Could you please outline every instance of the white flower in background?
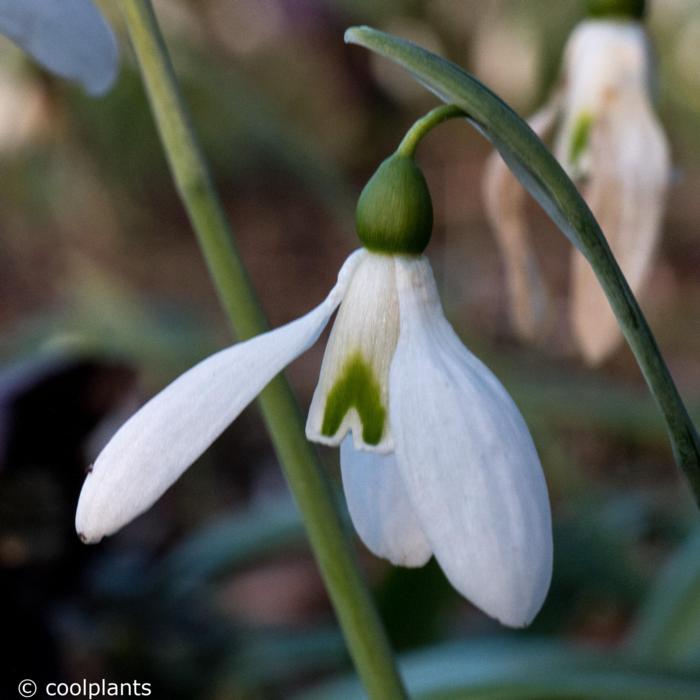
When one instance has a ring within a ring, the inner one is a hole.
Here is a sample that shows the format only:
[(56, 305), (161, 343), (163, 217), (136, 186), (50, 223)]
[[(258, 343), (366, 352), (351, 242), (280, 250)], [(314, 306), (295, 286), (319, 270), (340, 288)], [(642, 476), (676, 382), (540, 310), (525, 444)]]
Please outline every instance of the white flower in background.
[[(557, 126), (553, 141), (557, 158), (578, 186), (600, 225), (634, 293), (640, 292), (647, 280), (658, 243), (670, 174), (670, 163), (666, 139), (653, 110), (650, 83), (651, 62), (647, 36), (641, 21), (617, 15), (624, 10), (642, 16), (644, 3), (639, 0), (590, 0), (591, 5), (616, 9), (613, 15), (584, 20), (574, 31), (567, 44), (561, 83), (548, 105), (531, 120), (531, 126), (543, 139)], [(549, 325), (547, 295), (528, 240), (522, 191), (500, 156), (494, 155), (485, 182), (487, 209), (505, 260), (514, 325), (524, 339), (543, 339)], [(578, 251), (574, 251), (571, 270), (571, 300), (570, 317), (576, 342), (586, 360), (592, 364), (602, 362), (617, 346), (622, 337), (616, 320), (590, 266)]]
[(113, 32), (91, 0), (0, 0), (0, 33), (18, 45), (44, 67), (61, 77), (80, 82), (89, 94), (98, 95), (107, 91), (116, 77), (118, 65), (118, 48)]
[(396, 155), (385, 162), (366, 187), (358, 207), (358, 231), (366, 247), (352, 254), (341, 268), (336, 286), (320, 305), (300, 319), (215, 354), (185, 373), (150, 401), (120, 429), (98, 457), (84, 484), (76, 515), (76, 529), (85, 542), (95, 542), (112, 533), (149, 508), (282, 369), (312, 345), (339, 306), (305, 429), (310, 440), (340, 447), (342, 478), (351, 517), (358, 534), (372, 552), (400, 566), (423, 566), (433, 554), (455, 588), (485, 612), (510, 626), (528, 625), (540, 608), (548, 590), (552, 566), (551, 520), (547, 490), (536, 449), (519, 410), (495, 376), (465, 348), (445, 318), (429, 262), (420, 254), (428, 240), (433, 217), (426, 184), (411, 158)]

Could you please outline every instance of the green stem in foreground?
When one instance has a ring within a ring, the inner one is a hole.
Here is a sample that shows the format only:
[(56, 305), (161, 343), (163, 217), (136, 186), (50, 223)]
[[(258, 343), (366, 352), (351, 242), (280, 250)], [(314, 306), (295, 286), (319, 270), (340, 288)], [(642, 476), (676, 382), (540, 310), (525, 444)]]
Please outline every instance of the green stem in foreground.
[(466, 118), (467, 114), (458, 106), (449, 104), (438, 106), (416, 121), (406, 134), (397, 149), (397, 153), (401, 155), (413, 157), (416, 149), (421, 140), (431, 130), (443, 122), (455, 118)]
[[(370, 696), (377, 700), (400, 700), (407, 697), (394, 663), (391, 649), (335, 507), (330, 486), (315, 451), (305, 438), (302, 417), (288, 383), (280, 374), (260, 395), (260, 405), (278, 457), (305, 524), (312, 547), (357, 670)], [(198, 146), (150, 0), (122, 0), (124, 15), (165, 151), (181, 197), (186, 208), (222, 303), (238, 337), (243, 339), (265, 332), (267, 324), (248, 275), (234, 244), (232, 235), (202, 154)]]

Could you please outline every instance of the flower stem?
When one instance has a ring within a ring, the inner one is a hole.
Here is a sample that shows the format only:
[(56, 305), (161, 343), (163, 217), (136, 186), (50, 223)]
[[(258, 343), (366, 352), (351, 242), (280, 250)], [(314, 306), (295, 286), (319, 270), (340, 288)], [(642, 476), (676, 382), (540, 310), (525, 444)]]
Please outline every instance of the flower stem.
[[(336, 509), (328, 480), (314, 450), (305, 438), (302, 415), (287, 381), (280, 375), (270, 383), (260, 396), (260, 405), (278, 457), (305, 524), (321, 573), (334, 606), (352, 658), (370, 696), (379, 700), (401, 700), (407, 696), (395, 666), (390, 646)], [(233, 237), (193, 130), (150, 0), (122, 0), (123, 12), (161, 138), (177, 187), (194, 229), (222, 304), (238, 337), (244, 339), (266, 331), (267, 324), (251, 282), (234, 243)]]
[(466, 118), (467, 114), (458, 106), (449, 104), (438, 106), (416, 121), (406, 134), (397, 149), (397, 153), (401, 155), (413, 157), (418, 144), (427, 133), (435, 127), (447, 120), (454, 118)]

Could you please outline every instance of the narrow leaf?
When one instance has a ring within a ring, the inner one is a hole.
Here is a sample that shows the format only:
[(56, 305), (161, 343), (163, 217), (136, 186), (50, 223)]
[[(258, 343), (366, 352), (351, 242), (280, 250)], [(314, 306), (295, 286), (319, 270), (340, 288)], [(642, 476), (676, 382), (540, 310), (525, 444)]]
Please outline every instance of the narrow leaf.
[(659, 577), (640, 613), (636, 627), (630, 639), (630, 647), (638, 655), (661, 662), (680, 663), (699, 660), (700, 656), (700, 530), (696, 530), (679, 550)]
[[(642, 668), (614, 654), (586, 652), (571, 646), (535, 640), (512, 640), (497, 638), (477, 643), (451, 643), (410, 654), (400, 660), (401, 671), (413, 700), (576, 700), (694, 700), (700, 691), (700, 679), (696, 674), (662, 671), (649, 667)], [(301, 696), (296, 700), (367, 700), (356, 679), (340, 679)]]

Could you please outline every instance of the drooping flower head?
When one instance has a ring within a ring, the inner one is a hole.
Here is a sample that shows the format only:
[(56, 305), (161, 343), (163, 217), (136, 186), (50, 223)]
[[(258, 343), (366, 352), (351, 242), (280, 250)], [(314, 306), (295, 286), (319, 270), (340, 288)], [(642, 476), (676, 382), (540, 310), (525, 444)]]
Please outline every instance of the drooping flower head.
[[(547, 105), (529, 120), (534, 131), (544, 139), (553, 131), (554, 153), (569, 175), (581, 187), (582, 193), (604, 232), (622, 270), (635, 294), (644, 288), (658, 242), (670, 173), (668, 146), (653, 109), (651, 91), (651, 61), (649, 44), (642, 21), (646, 4), (641, 0), (588, 0), (590, 18), (577, 25), (566, 46), (561, 81)], [(521, 188), (497, 155), (493, 157), (485, 183), (486, 206), (504, 256), (509, 282), (513, 318), (517, 332), (526, 339), (541, 339), (547, 332), (549, 310), (544, 285), (527, 237)], [(619, 327), (588, 262), (574, 250), (571, 271), (571, 323), (575, 339), (585, 359), (592, 364), (602, 361), (616, 348), (621, 339)]]
[(422, 254), (432, 229), (432, 207), (426, 182), (412, 157), (397, 153), (382, 164), (363, 192), (358, 206), (357, 225), (363, 248), (351, 254), (340, 271), (337, 284), (321, 304), (300, 319), (215, 354), (189, 370), (151, 400), (120, 429), (98, 457), (84, 484), (76, 516), (76, 527), (84, 541), (94, 542), (112, 533), (148, 508), (236, 417), (278, 372), (312, 345), (338, 308), (309, 412), (306, 431), (309, 440), (340, 447), (341, 473), (351, 519), (361, 539), (372, 552), (400, 566), (422, 566), (433, 554), (455, 588), (485, 612), (511, 627), (527, 625), (541, 607), (549, 586), (552, 563), (551, 521), (547, 491), (536, 449), (518, 409), (494, 375), (466, 349), (444, 316), (430, 264)]
[(0, 0), (0, 33), (13, 41), (44, 67), (63, 78), (80, 82), (89, 94), (98, 95), (107, 91), (116, 78), (118, 63), (118, 48), (113, 32), (91, 0)]

